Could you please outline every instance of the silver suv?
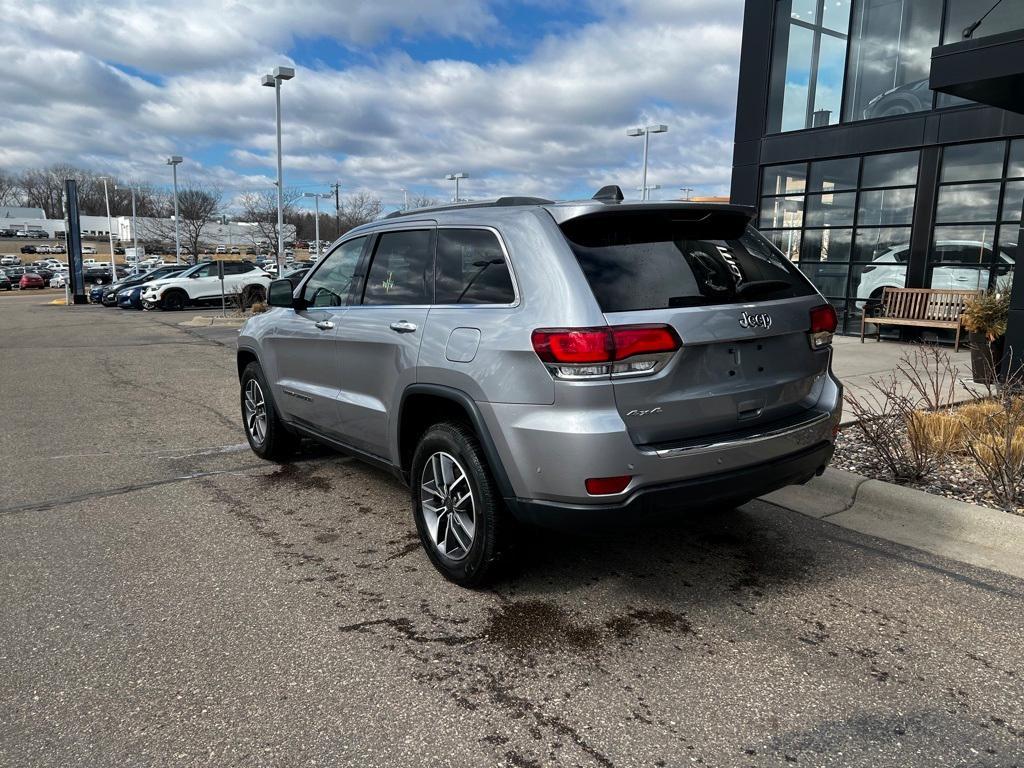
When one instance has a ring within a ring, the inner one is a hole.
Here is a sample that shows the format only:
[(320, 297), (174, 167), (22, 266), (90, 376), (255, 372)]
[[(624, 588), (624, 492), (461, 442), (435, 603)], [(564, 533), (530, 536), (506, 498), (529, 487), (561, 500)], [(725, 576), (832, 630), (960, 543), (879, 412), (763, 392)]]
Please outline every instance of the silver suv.
[(252, 317), (240, 332), (237, 358), (243, 419), (250, 446), (261, 458), (286, 461), (304, 435), (387, 468), (411, 487), (415, 524), (429, 558), (445, 576), (465, 586), (484, 583), (509, 547), (515, 522), (591, 525), (599, 520), (631, 523), (650, 510), (736, 504), (822, 472), (832, 455), (843, 389), (831, 372), (831, 343), (837, 320), (834, 309), (775, 247), (749, 226), (751, 211), (737, 206), (688, 203), (625, 203), (617, 187), (608, 187), (591, 200), (562, 203), (533, 198), (506, 198), (397, 213), (346, 233), (298, 284), (276, 279), (269, 288), (270, 311)]

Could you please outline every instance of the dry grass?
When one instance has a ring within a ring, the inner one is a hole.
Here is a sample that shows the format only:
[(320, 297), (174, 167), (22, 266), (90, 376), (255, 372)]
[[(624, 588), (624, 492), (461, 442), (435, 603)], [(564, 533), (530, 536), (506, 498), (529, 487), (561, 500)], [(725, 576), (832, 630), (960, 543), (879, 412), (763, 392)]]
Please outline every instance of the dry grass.
[(956, 412), (946, 411), (914, 411), (907, 419), (907, 432), (908, 440), (915, 444), (919, 450), (940, 455), (960, 450), (963, 442), (964, 426)]

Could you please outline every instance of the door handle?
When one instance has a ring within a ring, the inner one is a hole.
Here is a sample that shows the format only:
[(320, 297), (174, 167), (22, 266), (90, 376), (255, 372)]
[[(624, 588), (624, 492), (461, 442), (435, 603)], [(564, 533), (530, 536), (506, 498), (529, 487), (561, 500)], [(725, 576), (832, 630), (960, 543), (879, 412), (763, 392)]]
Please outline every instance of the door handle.
[(390, 324), (391, 329), (399, 333), (411, 333), (417, 330), (416, 324), (405, 321), (397, 321)]
[(326, 320), (322, 320), (314, 323), (315, 327), (321, 330), (329, 330), (334, 328), (335, 326), (333, 322)]

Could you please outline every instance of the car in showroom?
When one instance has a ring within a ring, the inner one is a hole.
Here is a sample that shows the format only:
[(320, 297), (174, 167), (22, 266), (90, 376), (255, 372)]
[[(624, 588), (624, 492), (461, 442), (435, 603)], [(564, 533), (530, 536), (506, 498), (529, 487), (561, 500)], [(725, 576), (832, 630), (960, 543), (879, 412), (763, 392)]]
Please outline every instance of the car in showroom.
[(211, 261), (196, 265), (171, 277), (147, 283), (141, 295), (144, 308), (151, 309), (157, 308), (169, 311), (181, 310), (190, 305), (222, 301), (222, 282), (218, 275), (218, 264), (222, 264), (224, 272), (223, 291), (229, 300), (235, 300), (247, 307), (264, 300), (271, 278), (265, 271), (248, 261), (219, 262)]
[(625, 202), (619, 187), (605, 187), (591, 200), (564, 202), (517, 197), (398, 212), (347, 232), (295, 288), (286, 277), (270, 283), (267, 311), (251, 317), (239, 332), (237, 353), (240, 417), (252, 451), (268, 461), (290, 461), (301, 437), (312, 438), (386, 469), (409, 486), (413, 521), (425, 553), (442, 575), (463, 586), (478, 586), (493, 578), (508, 550), (516, 522), (588, 529), (599, 523), (631, 528), (650, 512), (681, 514), (707, 507), (726, 508), (822, 473), (832, 457), (842, 409), (842, 387), (830, 370), (837, 313), (795, 265), (750, 225), (754, 210), (726, 204), (683, 202)]
[[(1002, 250), (993, 261), (993, 244), (969, 240), (939, 240), (933, 245), (930, 257), (930, 275), (928, 288), (950, 290), (988, 290), (991, 274), (994, 270), (996, 285), (1008, 289), (1011, 283), (1014, 259)], [(902, 243), (891, 247), (862, 268), (860, 280), (857, 289), (857, 307), (862, 309), (869, 302), (879, 302), (886, 287), (900, 288), (905, 287), (910, 248), (910, 243)]]

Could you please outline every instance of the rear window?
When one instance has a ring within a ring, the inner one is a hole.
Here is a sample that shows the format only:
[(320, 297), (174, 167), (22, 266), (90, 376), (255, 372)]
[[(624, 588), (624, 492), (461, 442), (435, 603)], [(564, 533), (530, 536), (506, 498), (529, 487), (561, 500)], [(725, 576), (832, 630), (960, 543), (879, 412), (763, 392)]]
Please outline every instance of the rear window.
[(562, 229), (603, 312), (616, 312), (724, 304), (791, 298), (815, 293), (810, 283), (770, 242), (734, 214), (712, 214), (697, 221), (674, 212), (656, 213), (609, 213), (581, 217), (562, 224)]

